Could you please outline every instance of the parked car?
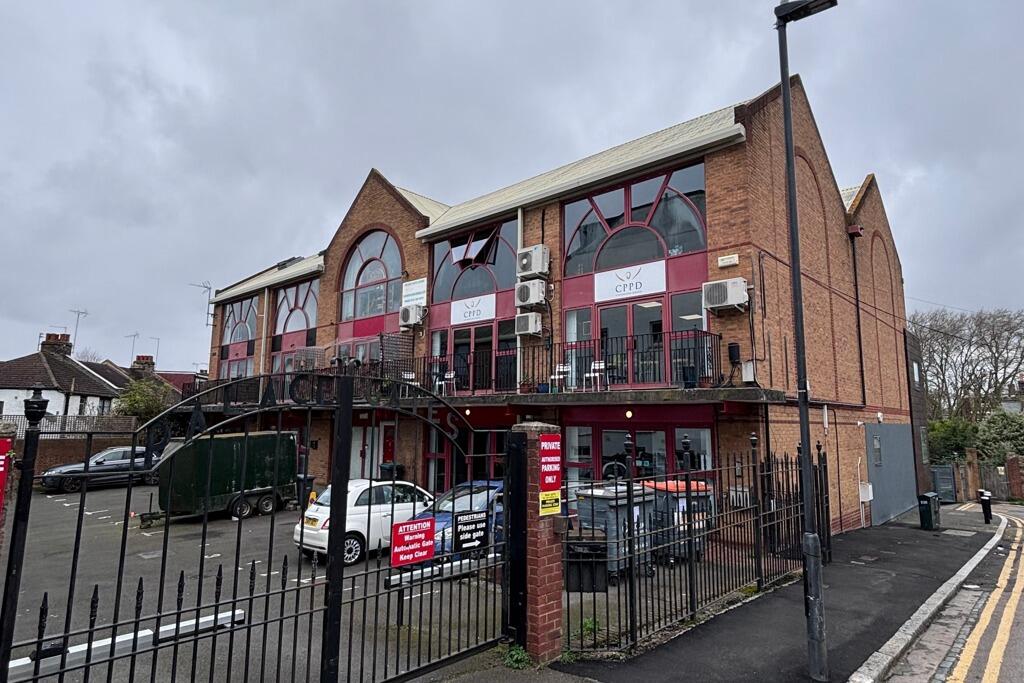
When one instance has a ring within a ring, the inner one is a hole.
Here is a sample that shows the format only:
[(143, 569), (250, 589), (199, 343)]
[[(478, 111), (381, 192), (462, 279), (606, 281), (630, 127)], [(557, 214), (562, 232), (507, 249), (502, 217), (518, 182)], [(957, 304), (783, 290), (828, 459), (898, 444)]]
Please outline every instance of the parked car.
[[(134, 465), (130, 456), (131, 446), (109, 448), (90, 456), (88, 478), (90, 487), (95, 485), (126, 484), (131, 470), (134, 483), (158, 484), (158, 475), (155, 470), (156, 460), (153, 468), (147, 471), (145, 467), (144, 448), (135, 448)], [(44, 490), (71, 493), (80, 491), (85, 475), (85, 462), (77, 462), (49, 468), (42, 473), (40, 481)]]
[(453, 552), (452, 540), (454, 515), (461, 512), (472, 511), (488, 511), (488, 534), (491, 544), (502, 541), (504, 534), (503, 501), (503, 480), (475, 480), (457, 485), (445, 494), (438, 498), (434, 506), (413, 518), (418, 520), (433, 517), (435, 521), (435, 559), (446, 560), (445, 554)]
[[(428, 492), (407, 481), (378, 481), (366, 479), (354, 479), (349, 482), (347, 500), (346, 527), (343, 549), (343, 561), (347, 567), (364, 560), (368, 549), (389, 548), (392, 523), (407, 521), (433, 504), (433, 498)], [(306, 510), (301, 521), (294, 526), (293, 539), (297, 547), (306, 552), (326, 553), (330, 528), (330, 507), (332, 490), (329, 485)]]

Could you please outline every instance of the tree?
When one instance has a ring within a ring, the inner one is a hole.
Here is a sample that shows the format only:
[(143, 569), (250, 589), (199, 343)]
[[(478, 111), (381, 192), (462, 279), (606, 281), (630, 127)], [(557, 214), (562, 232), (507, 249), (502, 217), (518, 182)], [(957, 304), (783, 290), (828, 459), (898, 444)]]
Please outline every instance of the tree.
[(75, 358), (80, 361), (85, 362), (94, 362), (98, 363), (103, 361), (104, 359), (100, 353), (89, 347), (82, 347), (75, 352)]
[(152, 379), (138, 379), (128, 383), (118, 398), (115, 413), (121, 415), (137, 417), (140, 423), (144, 423), (156, 416), (174, 404), (174, 394), (171, 388), (158, 380)]
[(952, 418), (947, 420), (934, 420), (929, 422), (928, 429), (928, 447), (929, 457), (932, 462), (940, 463), (951, 462), (957, 457), (963, 457), (967, 448), (978, 446), (978, 427), (962, 418)]
[(978, 430), (979, 447), (986, 459), (998, 463), (1003, 463), (1009, 453), (1024, 454), (1024, 414), (1016, 413), (1008, 413), (1001, 410), (997, 410), (988, 415), (981, 423)]
[(922, 350), (922, 363), (928, 390), (930, 418), (934, 420), (957, 417), (977, 423), (998, 407), (1001, 399), (1012, 389), (1017, 378), (1024, 370), (1024, 311), (993, 310), (970, 313), (938, 309), (912, 314), (909, 321), (912, 332), (920, 339)]

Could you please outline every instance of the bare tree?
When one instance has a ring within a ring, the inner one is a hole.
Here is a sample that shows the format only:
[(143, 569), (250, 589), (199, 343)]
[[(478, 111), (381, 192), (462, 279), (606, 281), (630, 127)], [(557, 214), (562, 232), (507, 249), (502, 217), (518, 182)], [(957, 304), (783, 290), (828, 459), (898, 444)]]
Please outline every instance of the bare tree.
[(75, 357), (78, 361), (86, 362), (101, 362), (105, 359), (99, 352), (89, 347), (82, 347), (74, 353)]
[(929, 414), (932, 419), (957, 417), (976, 422), (998, 405), (1011, 389), (1016, 379), (1024, 370), (1024, 311), (1009, 311), (1004, 309), (963, 313), (940, 309), (914, 313), (910, 320), (912, 331), (920, 338), (929, 398)]

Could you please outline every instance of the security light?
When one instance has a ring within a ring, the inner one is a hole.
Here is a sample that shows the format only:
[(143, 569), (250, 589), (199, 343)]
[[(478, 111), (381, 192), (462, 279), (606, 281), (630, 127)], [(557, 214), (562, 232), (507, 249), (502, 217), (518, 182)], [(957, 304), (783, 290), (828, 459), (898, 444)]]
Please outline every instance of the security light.
[(821, 12), (836, 6), (839, 0), (794, 0), (794, 1), (782, 3), (775, 8), (775, 15), (779, 23), (791, 23)]

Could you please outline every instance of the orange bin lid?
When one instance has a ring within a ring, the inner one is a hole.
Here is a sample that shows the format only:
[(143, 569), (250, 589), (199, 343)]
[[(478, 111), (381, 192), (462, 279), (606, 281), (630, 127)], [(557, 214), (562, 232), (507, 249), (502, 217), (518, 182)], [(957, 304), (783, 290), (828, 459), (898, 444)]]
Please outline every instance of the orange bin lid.
[[(686, 493), (686, 481), (672, 480), (673, 481), (655, 482), (645, 482), (644, 486), (652, 489), (674, 493)], [(690, 481), (690, 492), (708, 492), (710, 488), (709, 484), (703, 481)]]

